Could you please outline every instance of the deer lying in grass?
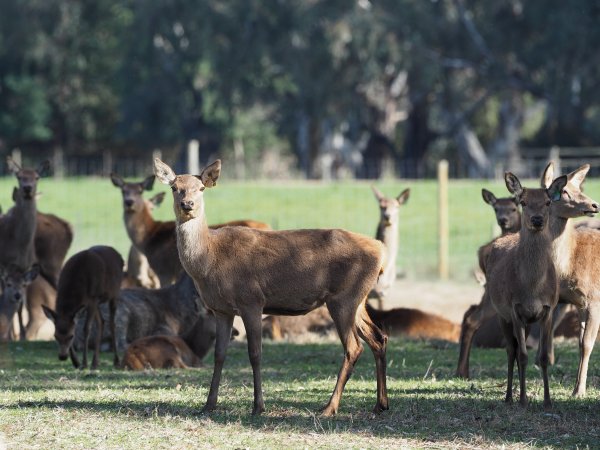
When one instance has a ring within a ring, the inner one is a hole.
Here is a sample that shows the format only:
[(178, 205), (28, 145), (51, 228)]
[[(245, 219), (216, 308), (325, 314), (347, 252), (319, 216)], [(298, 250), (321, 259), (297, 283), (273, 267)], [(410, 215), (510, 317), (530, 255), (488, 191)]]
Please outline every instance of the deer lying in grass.
[(308, 333), (325, 334), (334, 328), (334, 324), (330, 314), (325, 307), (320, 307), (300, 316), (275, 316), (271, 315), (263, 318), (262, 325), (262, 336), (277, 341), (283, 340), (285, 338), (292, 339), (304, 336)]
[(136, 340), (128, 346), (123, 357), (121, 366), (126, 369), (133, 370), (158, 369), (179, 368), (186, 369), (192, 367), (200, 367), (202, 363), (201, 359), (193, 352), (183, 339), (177, 336), (161, 335), (150, 336)]
[[(112, 347), (114, 351), (114, 364), (118, 365), (119, 361), (115, 337), (115, 314), (119, 290), (123, 274), (123, 260), (117, 251), (107, 246), (95, 246), (76, 254), (67, 261), (61, 273), (58, 285), (56, 311), (44, 307), (45, 314), (55, 323), (55, 338), (59, 345), (59, 360), (65, 360), (68, 354), (75, 368), (87, 368), (87, 354), (89, 334), (92, 320), (96, 321), (98, 331), (102, 329), (102, 319), (98, 307), (99, 303), (107, 302), (109, 306), (112, 337)], [(80, 364), (72, 345), (75, 328), (75, 317), (78, 312), (85, 308), (87, 313), (85, 325), (85, 344), (83, 350), (83, 360)], [(101, 332), (96, 335), (96, 343), (91, 368), (96, 369), (98, 365), (101, 337)]]
[(434, 339), (445, 340), (451, 342), (458, 342), (460, 334), (460, 325), (452, 322), (440, 316), (424, 312), (417, 309), (401, 308), (397, 308), (385, 311), (376, 309), (372, 307), (367, 303), (366, 307), (369, 315), (374, 323), (389, 336), (404, 336), (419, 339)]
[[(574, 245), (572, 241), (574, 235), (580, 234), (574, 232), (570, 219), (585, 216), (591, 216), (598, 212), (598, 204), (581, 191), (581, 186), (589, 169), (590, 165), (585, 165), (567, 175), (568, 183), (563, 189), (560, 199), (552, 203), (550, 209), (550, 229), (552, 236), (554, 250), (552, 254), (554, 265), (558, 268), (557, 272), (561, 285), (561, 289), (559, 297), (561, 302), (568, 302), (570, 298), (577, 298), (578, 294), (572, 293), (568, 286), (574, 279), (574, 286), (584, 281), (584, 277), (588, 277), (589, 269), (583, 269), (579, 266), (577, 271), (573, 271), (573, 257)], [(493, 318), (496, 313), (488, 296), (484, 295), (480, 304), (470, 308), (470, 313), (465, 315), (462, 324), (459, 360), (456, 375), (465, 378), (469, 378), (469, 357), (474, 334), (484, 321)], [(549, 187), (552, 181), (554, 169), (552, 162), (546, 167), (542, 180), (543, 187)], [(498, 247), (504, 245), (510, 247), (504, 236), (496, 240), (493, 246)]]
[(267, 231), (241, 227), (226, 227), (211, 231), (206, 222), (203, 197), (204, 190), (215, 186), (221, 172), (221, 164), (219, 160), (206, 167), (200, 175), (176, 175), (168, 165), (155, 158), (153, 171), (162, 183), (170, 185), (173, 193), (178, 249), (182, 264), (201, 292), (203, 302), (215, 315), (217, 326), (214, 370), (208, 397), (203, 412), (213, 411), (216, 406), (222, 369), (235, 315), (241, 315), (247, 332), (248, 350), (254, 378), (253, 415), (264, 412), (260, 366), (261, 360), (261, 314), (300, 315), (326, 304), (341, 338), (345, 355), (332, 396), (321, 412), (328, 417), (337, 412), (342, 391), (362, 350), (359, 336), (367, 342), (375, 356), (377, 372), (377, 394), (376, 413), (388, 409), (385, 352), (387, 338), (371, 321), (365, 309), (366, 297), (381, 272), (384, 256), (383, 244), (373, 239), (343, 230), (305, 230)]
[(388, 292), (392, 287), (397, 275), (396, 263), (398, 251), (399, 239), (399, 215), (400, 207), (408, 201), (410, 194), (410, 189), (406, 189), (395, 198), (387, 198), (376, 188), (372, 186), (373, 192), (379, 204), (380, 216), (375, 238), (384, 244), (387, 251), (387, 258), (383, 273), (379, 278), (375, 287), (368, 297), (377, 299), (379, 310), (383, 307), (384, 300)]
[(539, 358), (544, 385), (544, 408), (550, 408), (551, 404), (548, 378), (549, 348), (552, 335), (552, 312), (558, 302), (558, 279), (552, 257), (552, 236), (549, 225), (550, 207), (551, 203), (560, 199), (568, 181), (565, 175), (553, 181), (548, 189), (531, 189), (522, 187), (517, 177), (507, 172), (505, 179), (508, 190), (515, 196), (522, 206), (522, 225), (517, 240), (515, 235), (508, 235), (503, 238), (504, 246), (496, 242), (486, 262), (488, 278), (485, 295), (489, 295), (491, 301), (498, 314), (505, 338), (508, 358), (508, 376), (505, 402), (512, 403), (513, 373), (515, 361), (518, 357), (518, 370), (520, 386), (520, 405), (526, 407), (528, 402), (526, 392), (526, 371), (528, 360), (526, 341), (530, 323), (539, 321), (541, 326)]
[[(112, 184), (122, 190), (125, 228), (133, 244), (148, 260), (150, 266), (159, 278), (161, 286), (166, 286), (176, 281), (183, 270), (178, 255), (175, 230), (176, 225), (174, 221), (155, 221), (152, 216), (151, 209), (142, 196), (144, 191), (152, 189), (155, 177), (149, 176), (141, 182), (125, 182), (119, 175), (111, 174)], [(250, 220), (240, 220), (211, 226), (211, 229), (226, 226), (245, 226), (262, 229), (270, 229), (268, 225), (261, 222)]]

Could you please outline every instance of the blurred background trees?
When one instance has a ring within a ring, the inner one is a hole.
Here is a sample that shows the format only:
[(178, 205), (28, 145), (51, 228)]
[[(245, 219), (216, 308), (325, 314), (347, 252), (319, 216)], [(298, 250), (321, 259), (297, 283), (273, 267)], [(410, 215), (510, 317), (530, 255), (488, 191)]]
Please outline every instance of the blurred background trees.
[(6, 153), (15, 148), (49, 154), (59, 151), (67, 155), (94, 155), (108, 150), (119, 156), (145, 155), (156, 147), (177, 155), (191, 138), (199, 141), (203, 163), (216, 155), (234, 160), (237, 176), (281, 176), (296, 171), (310, 178), (360, 177), (377, 178), (389, 171), (407, 177), (428, 176), (439, 157), (452, 158), (455, 175), (488, 177), (507, 168), (518, 171), (529, 147), (599, 146), (600, 94), (600, 4), (595, 0), (481, 0), (285, 0), (214, 1), (170, 0), (82, 0), (0, 0), (0, 151)]

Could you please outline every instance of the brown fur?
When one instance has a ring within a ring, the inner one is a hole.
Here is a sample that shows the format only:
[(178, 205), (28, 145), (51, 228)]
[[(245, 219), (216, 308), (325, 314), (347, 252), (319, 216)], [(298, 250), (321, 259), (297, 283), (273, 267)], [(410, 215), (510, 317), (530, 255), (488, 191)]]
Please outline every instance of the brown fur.
[(186, 369), (192, 367), (200, 367), (202, 364), (201, 359), (197, 357), (183, 340), (177, 336), (157, 335), (139, 339), (131, 343), (127, 348), (123, 357), (121, 368), (132, 370), (181, 368)]
[[(564, 244), (571, 241), (561, 239), (562, 234), (571, 229), (572, 225), (569, 219), (593, 214), (598, 212), (598, 204), (581, 191), (581, 186), (589, 169), (589, 165), (585, 165), (567, 175), (568, 182), (559, 200), (552, 203), (550, 214), (550, 230), (553, 240), (553, 248), (552, 257), (561, 285), (559, 296), (561, 303), (566, 302), (568, 291), (563, 288), (565, 279), (563, 270), (558, 268), (570, 260), (570, 255), (564, 256), (565, 250), (570, 247)], [(469, 377), (469, 357), (474, 333), (485, 321), (493, 318), (496, 313), (488, 296), (484, 295), (480, 304), (470, 309), (465, 315), (462, 323), (459, 360), (456, 375), (465, 378)], [(511, 235), (517, 237), (508, 239), (504, 237), (498, 238), (495, 243), (495, 251), (501, 253), (504, 246), (508, 252), (518, 241), (518, 235)], [(542, 186), (549, 186), (552, 181), (553, 171), (553, 166), (551, 162), (547, 167), (543, 177)], [(550, 360), (553, 360), (552, 345), (550, 351)]]
[(298, 316), (268, 316), (263, 319), (262, 335), (275, 341), (282, 340), (286, 338), (291, 339), (296, 338), (311, 333), (323, 334), (333, 329), (334, 325), (328, 310), (324, 307), (320, 307), (304, 315)]
[[(175, 282), (183, 270), (180, 261), (177, 246), (175, 228), (177, 224), (173, 221), (155, 221), (151, 213), (152, 207), (143, 199), (142, 195), (145, 190), (151, 190), (154, 182), (154, 176), (150, 176), (141, 182), (125, 182), (117, 174), (111, 174), (112, 183), (121, 190), (123, 196), (124, 216), (125, 227), (133, 245), (146, 257), (152, 269), (159, 279), (161, 286), (166, 286)], [(218, 228), (226, 226), (245, 226), (263, 229), (270, 229), (269, 225), (253, 220), (238, 220), (231, 222), (210, 226), (212, 228)]]
[[(56, 312), (44, 307), (45, 314), (55, 323), (55, 337), (59, 345), (59, 359), (64, 360), (69, 355), (74, 366), (82, 368), (87, 367), (87, 350), (91, 323), (94, 319), (97, 324), (97, 329), (102, 330), (102, 319), (99, 312), (98, 305), (104, 301), (109, 304), (112, 339), (112, 347), (114, 351), (114, 365), (119, 363), (116, 343), (115, 320), (116, 305), (123, 274), (123, 260), (117, 251), (107, 246), (95, 246), (74, 255), (68, 260), (64, 267), (59, 280), (56, 305)], [(83, 360), (81, 366), (72, 346), (75, 326), (75, 315), (84, 308), (87, 310), (83, 355)], [(101, 332), (96, 334), (96, 344), (91, 368), (95, 369), (98, 364), (101, 336)]]
[(403, 308), (397, 308), (385, 311), (376, 309), (367, 304), (367, 311), (375, 324), (387, 334), (390, 336), (403, 336), (416, 339), (435, 339), (444, 340), (455, 343), (459, 341), (460, 331), (460, 325), (435, 314), (430, 314), (417, 309)]
[(216, 406), (221, 373), (234, 315), (240, 315), (246, 328), (249, 354), (254, 376), (254, 415), (264, 412), (260, 367), (261, 357), (261, 314), (300, 315), (326, 304), (342, 340), (345, 357), (332, 397), (323, 410), (324, 415), (336, 414), (343, 388), (362, 350), (358, 337), (365, 339), (376, 356), (377, 374), (377, 412), (388, 408), (385, 355), (386, 337), (370, 320), (364, 306), (366, 297), (379, 276), (384, 258), (384, 249), (381, 243), (370, 238), (343, 230), (307, 230), (267, 231), (241, 227), (226, 227), (215, 230), (208, 229), (204, 212), (203, 190), (214, 186), (220, 174), (221, 162), (217, 161), (206, 168), (200, 176), (184, 175), (176, 176), (170, 167), (155, 158), (154, 169), (159, 180), (172, 187), (177, 225), (177, 241), (180, 258), (185, 269), (194, 280), (207, 307), (215, 313), (217, 324), (214, 373), (204, 411), (212, 411)]

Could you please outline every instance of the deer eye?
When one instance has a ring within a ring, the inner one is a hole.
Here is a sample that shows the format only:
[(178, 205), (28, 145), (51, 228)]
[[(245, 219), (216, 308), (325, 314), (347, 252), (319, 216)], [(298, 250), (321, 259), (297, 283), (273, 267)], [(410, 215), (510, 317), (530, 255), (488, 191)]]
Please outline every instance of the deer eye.
[(199, 188), (199, 191), (202, 192), (205, 190), (205, 187), (203, 186)]
[(173, 192), (176, 192), (176, 187), (173, 185), (172, 184), (171, 189)]
[(524, 207), (526, 206), (526, 202), (524, 200), (520, 200), (520, 205)]

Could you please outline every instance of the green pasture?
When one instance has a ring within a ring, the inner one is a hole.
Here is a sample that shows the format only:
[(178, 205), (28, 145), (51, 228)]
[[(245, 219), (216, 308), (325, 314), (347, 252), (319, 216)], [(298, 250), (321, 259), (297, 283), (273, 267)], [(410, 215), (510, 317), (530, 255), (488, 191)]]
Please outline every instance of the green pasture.
[[(207, 190), (205, 195), (208, 223), (218, 223), (236, 219), (250, 218), (266, 222), (276, 229), (328, 227), (333, 229), (339, 227), (374, 236), (379, 212), (368, 182), (352, 181), (330, 183), (308, 182), (235, 182), (224, 178), (215, 189)], [(58, 180), (48, 178), (40, 180), (39, 189), (42, 193), (37, 206), (41, 211), (55, 213), (73, 223), (75, 238), (71, 253), (96, 244), (112, 245), (126, 257), (129, 246), (129, 240), (123, 224), (120, 191), (112, 185), (109, 179), (97, 178), (73, 178)], [(435, 277), (437, 264), (437, 230), (438, 216), (437, 185), (435, 181), (390, 180), (375, 183), (388, 196), (398, 195), (406, 186), (411, 188), (411, 197), (401, 211), (400, 240), (398, 271), (411, 278)], [(502, 182), (453, 180), (449, 186), (450, 242), (450, 259), (451, 277), (460, 280), (468, 279), (476, 261), (475, 253), (478, 247), (493, 237), (497, 231), (492, 208), (484, 203), (481, 197), (481, 188), (486, 187), (500, 197), (508, 193)], [(16, 181), (14, 177), (0, 178), (0, 204), (5, 211), (12, 205), (11, 194)], [(163, 205), (154, 212), (157, 220), (173, 220), (172, 201), (169, 192)], [(590, 180), (585, 183), (588, 194), (600, 199), (600, 182)], [(169, 189), (156, 182), (152, 194)], [(537, 186), (538, 182), (534, 179), (525, 185)]]
[(0, 448), (28, 449), (33, 448), (103, 449), (284, 448), (597, 448), (600, 437), (599, 390), (599, 371), (593, 355), (586, 399), (575, 399), (570, 396), (576, 374), (577, 348), (575, 342), (562, 342), (557, 345), (558, 363), (550, 369), (553, 409), (545, 412), (542, 407), (543, 393), (540, 373), (531, 363), (528, 370), (529, 409), (524, 410), (516, 404), (510, 406), (503, 404), (506, 370), (505, 350), (474, 350), (472, 357), (472, 381), (453, 378), (458, 351), (456, 344), (390, 338), (388, 350), (388, 379), (390, 410), (377, 417), (370, 412), (375, 402), (374, 360), (367, 348), (346, 387), (338, 416), (322, 419), (316, 412), (330, 397), (342, 357), (341, 344), (333, 341), (305, 344), (264, 342), (262, 376), (267, 411), (260, 417), (252, 417), (252, 375), (244, 342), (232, 342), (224, 369), (217, 412), (210, 416), (201, 415), (212, 371), (212, 357), (207, 358), (206, 367), (198, 369), (154, 371), (134, 373), (112, 369), (110, 354), (102, 354), (100, 370), (94, 372), (74, 370), (68, 361), (58, 362), (55, 342), (6, 343), (0, 354)]

